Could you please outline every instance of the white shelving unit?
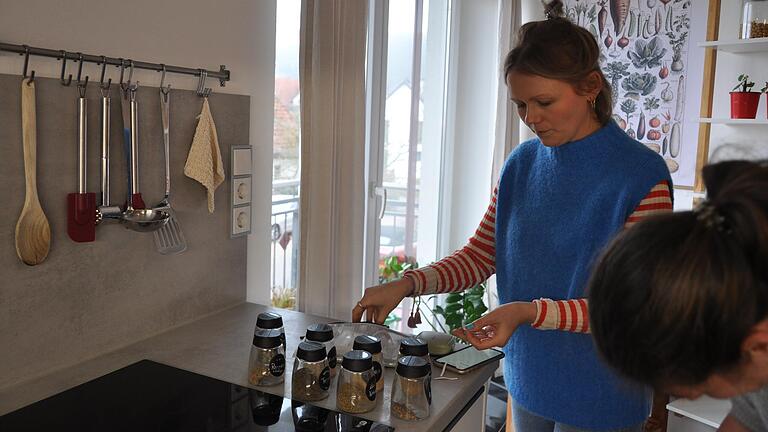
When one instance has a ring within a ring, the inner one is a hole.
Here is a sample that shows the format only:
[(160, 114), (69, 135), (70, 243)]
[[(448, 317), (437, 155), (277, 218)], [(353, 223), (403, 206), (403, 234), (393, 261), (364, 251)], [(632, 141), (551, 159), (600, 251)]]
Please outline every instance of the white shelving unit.
[(726, 52), (735, 53), (746, 53), (753, 52), (768, 51), (768, 38), (757, 38), (755, 39), (740, 39), (722, 40), (702, 42), (698, 44), (700, 47), (711, 48)]
[(743, 119), (721, 118), (699, 118), (699, 123), (725, 124), (736, 125), (768, 125), (768, 119)]

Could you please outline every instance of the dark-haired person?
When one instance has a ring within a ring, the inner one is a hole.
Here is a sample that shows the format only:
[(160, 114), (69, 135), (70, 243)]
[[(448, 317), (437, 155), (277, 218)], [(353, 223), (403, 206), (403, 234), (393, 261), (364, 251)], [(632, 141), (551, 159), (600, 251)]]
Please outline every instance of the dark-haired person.
[(525, 24), (519, 32), (517, 44), (504, 61), (504, 74), (511, 100), (517, 105), (519, 116), (538, 137), (520, 144), (507, 159), (487, 212), (469, 243), (452, 255), (424, 268), (407, 272), (402, 280), (367, 289), (352, 313), (355, 321), (365, 318), (381, 323), (405, 296), (462, 291), (496, 274), (501, 305), (474, 324), (473, 333), (459, 334), (478, 347), (503, 346), (506, 354), (504, 372), (517, 432), (592, 430), (639, 430), (649, 411), (649, 394), (643, 386), (628, 385), (598, 360), (589, 332), (584, 290), (593, 259), (618, 231), (653, 213), (672, 211), (669, 171), (660, 156), (630, 138), (611, 119), (612, 102), (611, 89), (599, 67), (599, 47), (589, 32), (562, 17), (562, 1), (547, 4), (547, 20)]
[(748, 162), (725, 162), (706, 167), (703, 172), (709, 198), (694, 211), (682, 212), (649, 218), (623, 233), (613, 241), (600, 260), (589, 285), (589, 294), (593, 336), (604, 359), (629, 378), (679, 396), (694, 399), (704, 394), (719, 398), (734, 397), (732, 410), (721, 426), (720, 431), (768, 431), (768, 166)]

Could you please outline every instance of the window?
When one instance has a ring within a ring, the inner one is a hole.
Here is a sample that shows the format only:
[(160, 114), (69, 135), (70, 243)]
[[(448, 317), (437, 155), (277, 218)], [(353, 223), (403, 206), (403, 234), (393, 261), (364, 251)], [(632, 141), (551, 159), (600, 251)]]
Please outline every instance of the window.
[[(389, 280), (392, 268), (404, 263), (428, 264), (436, 260), (442, 185), (444, 138), (450, 7), (450, 0), (400, 0), (388, 2), (371, 2), (371, 17), (369, 47), (369, 153), (368, 181), (370, 194), (368, 207), (366, 257), (366, 286), (374, 285)], [(410, 331), (405, 324), (411, 305), (407, 300), (391, 314), (387, 324), (402, 331)]]
[(282, 0), (277, 3), (276, 28), (275, 75), (273, 153), (273, 173), (271, 230), (271, 297), (273, 306), (283, 308), (294, 309), (296, 305), (296, 291), (299, 227), (300, 139), (299, 56), (300, 22), (301, 18), (301, 0)]

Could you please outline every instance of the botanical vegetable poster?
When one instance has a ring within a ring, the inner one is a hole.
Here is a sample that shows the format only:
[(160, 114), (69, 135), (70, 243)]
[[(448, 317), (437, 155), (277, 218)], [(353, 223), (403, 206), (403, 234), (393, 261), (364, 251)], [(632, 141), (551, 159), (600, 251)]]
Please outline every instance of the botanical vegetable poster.
[[(698, 124), (694, 123), (685, 129), (685, 116), (686, 86), (690, 85), (689, 74), (701, 74), (701, 69), (692, 70), (688, 62), (691, 34), (692, 0), (565, 0), (566, 14), (571, 21), (587, 29), (595, 36), (601, 49), (601, 67), (613, 90), (614, 106), (614, 119), (626, 133), (660, 154), (666, 162), (676, 186), (693, 186), (696, 151)], [(691, 144), (684, 150), (684, 141)]]

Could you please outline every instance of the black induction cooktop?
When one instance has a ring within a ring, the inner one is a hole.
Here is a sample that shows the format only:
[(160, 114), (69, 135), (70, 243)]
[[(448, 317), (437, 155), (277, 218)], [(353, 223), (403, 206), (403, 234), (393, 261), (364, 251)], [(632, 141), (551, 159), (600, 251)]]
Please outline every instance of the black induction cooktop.
[(0, 432), (29, 431), (59, 432), (64, 431), (153, 431), (216, 432), (220, 431), (253, 432), (263, 431), (276, 432), (290, 431), (385, 432), (395, 431), (391, 427), (360, 418), (229, 383), (147, 360), (143, 360), (126, 367), (0, 417)]

